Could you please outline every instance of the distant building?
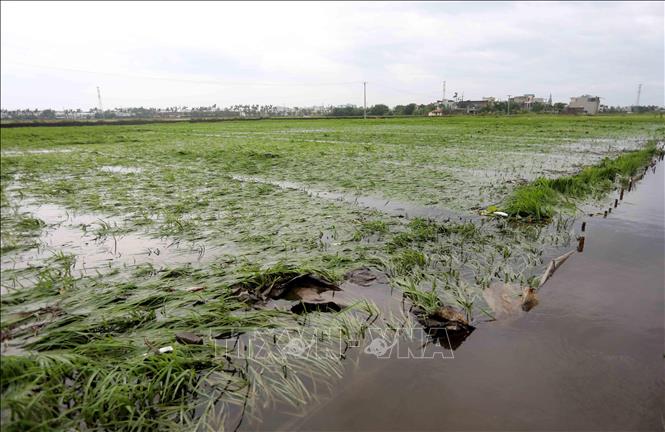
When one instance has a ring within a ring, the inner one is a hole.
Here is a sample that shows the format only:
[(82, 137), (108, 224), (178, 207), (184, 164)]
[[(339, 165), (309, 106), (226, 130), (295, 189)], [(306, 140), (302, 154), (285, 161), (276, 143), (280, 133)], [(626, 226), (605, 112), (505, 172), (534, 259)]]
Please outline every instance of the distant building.
[(446, 110), (451, 110), (455, 109), (456, 102), (453, 100), (446, 99), (442, 100), (437, 100), (436, 103), (438, 107), (443, 109)]
[(534, 94), (525, 94), (521, 96), (515, 96), (510, 99), (513, 104), (518, 104), (522, 108), (526, 110), (530, 110), (534, 103), (543, 103), (545, 102), (543, 98), (536, 98)]
[(479, 100), (473, 101), (474, 100), (460, 101), (457, 104), (457, 109), (465, 112), (468, 114), (476, 113), (484, 108), (492, 106), (494, 102), (494, 98), (484, 98), (483, 100)]
[(435, 104), (437, 108), (429, 112), (427, 116), (442, 116), (453, 111), (457, 108), (457, 102), (453, 100), (445, 99), (443, 100), (437, 100)]
[(568, 105), (567, 110), (570, 112), (579, 112), (587, 114), (594, 115), (599, 112), (600, 104), (600, 97), (587, 95), (583, 95), (578, 97), (571, 97), (571, 101)]

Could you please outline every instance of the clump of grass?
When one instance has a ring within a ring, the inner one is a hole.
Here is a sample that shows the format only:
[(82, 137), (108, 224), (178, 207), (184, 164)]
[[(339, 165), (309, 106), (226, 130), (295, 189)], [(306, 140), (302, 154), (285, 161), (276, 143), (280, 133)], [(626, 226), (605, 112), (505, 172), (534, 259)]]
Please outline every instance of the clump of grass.
[(427, 264), (427, 257), (421, 251), (410, 249), (408, 249), (403, 251), (392, 259), (391, 262), (394, 274), (410, 274), (415, 270), (424, 268)]
[(313, 269), (291, 265), (281, 262), (279, 262), (271, 266), (263, 268), (256, 264), (250, 263), (245, 263), (241, 269), (241, 275), (236, 285), (244, 288), (248, 288), (258, 293), (268, 291), (298, 276), (305, 274), (314, 274), (328, 281), (334, 281), (336, 277), (325, 271), (317, 269)]
[(17, 228), (27, 231), (38, 230), (46, 226), (45, 222), (38, 218), (27, 216), (29, 217), (23, 217), (19, 220), (17, 224)]
[(549, 186), (547, 179), (541, 178), (531, 184), (518, 188), (514, 192), (508, 199), (505, 209), (508, 214), (512, 216), (530, 217), (539, 221), (548, 219), (553, 216), (555, 207), (559, 202), (559, 198), (558, 193)]
[(445, 226), (420, 218), (416, 218), (409, 222), (407, 231), (402, 232), (394, 236), (387, 245), (389, 250), (392, 251), (412, 245), (436, 241), (439, 235), (448, 233)]
[(37, 272), (35, 291), (44, 293), (55, 294), (57, 293), (62, 294), (74, 287), (76, 280), (73, 274), (74, 267), (76, 263), (76, 256), (59, 251), (52, 255), (49, 259), (45, 260), (45, 266)]
[(362, 222), (360, 226), (354, 234), (353, 239), (354, 241), (358, 241), (363, 239), (374, 234), (378, 234), (381, 235), (389, 233), (388, 225), (384, 221), (378, 220), (374, 220), (372, 221), (366, 221)]
[(554, 179), (538, 178), (533, 183), (517, 188), (506, 201), (505, 210), (509, 215), (523, 217), (538, 221), (549, 220), (554, 214), (557, 208), (566, 203), (567, 199), (580, 199), (595, 194), (603, 194), (610, 190), (617, 181), (624, 183), (652, 160), (654, 156), (662, 154), (663, 150), (659, 149), (654, 142), (650, 142), (646, 147), (640, 150), (625, 153), (615, 159), (604, 158), (598, 165), (587, 167), (575, 175), (561, 177)]
[(413, 304), (413, 305), (429, 314), (433, 313), (438, 307), (442, 306), (442, 302), (437, 293), (435, 283), (430, 290), (423, 290), (418, 285), (418, 281), (413, 278), (406, 277), (408, 278), (394, 278), (393, 281), (402, 291), (405, 298), (409, 299)]
[[(207, 398), (201, 387), (206, 378), (213, 373), (221, 376), (224, 363), (215, 357), (209, 347), (187, 347), (179, 346), (169, 355), (134, 355), (118, 362), (103, 361), (72, 353), (52, 352), (21, 356), (4, 356), (2, 363), (2, 388), (3, 406), (9, 409), (9, 417), (3, 420), (3, 424), (12, 430), (79, 429), (126, 430), (174, 428), (177, 423), (186, 424), (193, 421), (195, 415), (206, 414)], [(136, 348), (131, 344), (122, 345), (115, 343), (102, 348), (133, 352)], [(219, 397), (218, 392), (208, 392), (208, 397)]]

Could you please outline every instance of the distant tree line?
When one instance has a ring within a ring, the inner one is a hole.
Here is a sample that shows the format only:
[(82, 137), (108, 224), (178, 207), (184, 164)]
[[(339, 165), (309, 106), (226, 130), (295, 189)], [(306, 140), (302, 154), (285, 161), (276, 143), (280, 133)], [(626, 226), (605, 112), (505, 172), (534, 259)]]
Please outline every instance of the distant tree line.
[[(350, 104), (337, 106), (289, 107), (270, 105), (250, 104), (219, 107), (215, 104), (210, 106), (191, 107), (187, 106), (175, 106), (163, 108), (145, 107), (116, 108), (102, 111), (94, 107), (86, 111), (79, 109), (58, 111), (51, 109), (0, 110), (1, 119), (20, 120), (92, 119), (116, 119), (129, 118), (152, 119), (189, 118), (238, 118), (249, 117), (253, 118), (272, 117), (314, 117), (318, 116), (351, 117), (363, 116), (365, 111), (363, 107)], [(437, 108), (441, 109), (444, 114), (461, 113), (469, 112), (463, 106), (473, 101), (457, 101), (455, 105), (442, 107), (436, 103), (423, 104), (411, 103), (404, 105), (397, 105), (392, 108), (384, 104), (378, 104), (367, 107), (367, 116), (425, 116)], [(535, 102), (527, 107), (511, 100), (509, 112), (516, 114), (525, 112), (542, 113), (557, 113), (564, 112), (567, 105), (561, 102), (550, 105), (540, 102)], [(635, 112), (640, 113), (661, 111), (661, 107), (652, 105), (648, 106), (618, 107), (601, 106), (601, 113), (616, 113)], [(476, 114), (498, 114), (507, 112), (507, 101), (494, 101), (472, 111)]]
[(650, 105), (648, 106), (635, 106), (631, 107), (632, 112), (642, 113), (659, 111), (662, 109), (659, 107), (654, 105)]

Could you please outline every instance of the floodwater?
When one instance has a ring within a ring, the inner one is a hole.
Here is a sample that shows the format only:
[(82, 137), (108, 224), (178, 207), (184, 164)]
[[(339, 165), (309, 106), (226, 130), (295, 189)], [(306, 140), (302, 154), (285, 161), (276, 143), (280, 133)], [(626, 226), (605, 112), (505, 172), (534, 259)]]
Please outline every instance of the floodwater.
[(30, 155), (50, 154), (61, 153), (68, 153), (72, 152), (72, 149), (37, 149), (33, 150), (29, 150), (17, 151), (12, 150), (2, 151), (1, 154), (4, 157), (8, 157)]
[(481, 216), (473, 214), (463, 215), (452, 210), (431, 206), (424, 206), (413, 203), (397, 201), (373, 196), (364, 196), (347, 193), (328, 191), (313, 189), (299, 183), (288, 181), (271, 180), (253, 176), (232, 175), (231, 178), (237, 181), (259, 183), (272, 185), (282, 189), (297, 190), (307, 194), (311, 196), (328, 200), (343, 202), (367, 209), (377, 210), (393, 216), (409, 218), (415, 217), (439, 220), (447, 220), (470, 221), (482, 219)]
[[(20, 200), (17, 212), (31, 215), (47, 223), (39, 239), (39, 246), (29, 250), (3, 254), (1, 262), (1, 270), (23, 269), (33, 265), (39, 265), (43, 260), (53, 256), (58, 251), (75, 255), (76, 259), (73, 269), (83, 274), (92, 270), (100, 271), (111, 269), (113, 265), (124, 265), (131, 266), (148, 263), (158, 266), (180, 265), (200, 261), (204, 255), (213, 252), (201, 244), (164, 238), (154, 238), (141, 233), (132, 232), (116, 234), (98, 235), (95, 231), (106, 226), (112, 230), (123, 225), (122, 219), (95, 213), (72, 212), (61, 206), (52, 204), (36, 204)], [(3, 285), (0, 291), (4, 294), (8, 288)]]
[(112, 166), (102, 166), (99, 171), (102, 171), (112, 173), (130, 174), (131, 173), (140, 173), (142, 172), (142, 168), (134, 167)]
[(476, 331), (454, 351), (454, 358), (414, 359), (382, 358), (362, 353), (333, 389), (332, 395), (306, 407), (306, 415), (288, 418), (277, 411), (264, 416), (261, 424), (243, 423), (243, 429), (282, 430), (596, 430), (662, 430), (665, 423), (664, 332), (665, 235), (664, 166), (660, 163), (655, 172), (651, 171), (608, 217), (587, 218), (585, 250), (569, 258), (539, 292), (537, 307), (515, 319), (478, 324)]

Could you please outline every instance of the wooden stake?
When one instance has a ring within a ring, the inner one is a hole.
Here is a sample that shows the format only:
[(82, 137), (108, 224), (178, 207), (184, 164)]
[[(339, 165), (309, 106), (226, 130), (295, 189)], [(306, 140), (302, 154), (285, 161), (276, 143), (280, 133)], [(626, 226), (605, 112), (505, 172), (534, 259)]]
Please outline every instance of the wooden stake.
[(618, 199), (615, 199), (614, 206), (614, 208), (617, 208), (618, 204)]
[(624, 189), (622, 186), (620, 194), (620, 198), (618, 199), (623, 200), (624, 196)]
[(541, 277), (539, 285), (539, 288), (543, 286), (545, 283), (562, 264), (571, 256), (576, 252), (574, 251), (569, 251), (569, 252), (550, 261), (546, 270)]
[(582, 222), (581, 231), (584, 232), (585, 232), (586, 225), (586, 221), (584, 221)]
[(580, 236), (579, 238), (578, 236), (578, 244), (577, 251), (579, 252), (583, 252), (585, 243), (585, 238), (584, 236)]

